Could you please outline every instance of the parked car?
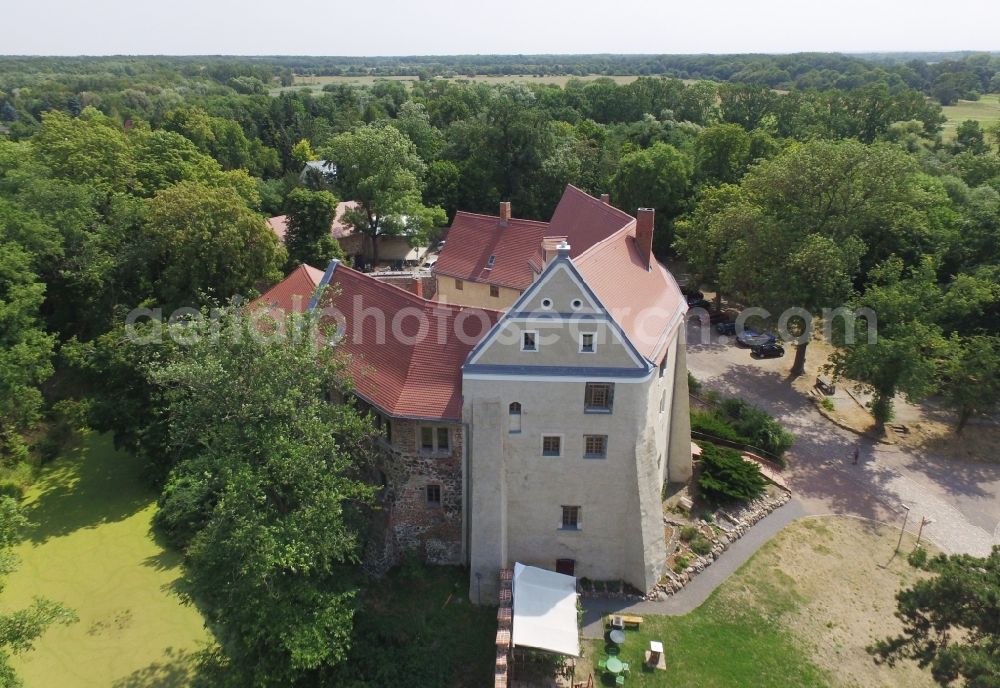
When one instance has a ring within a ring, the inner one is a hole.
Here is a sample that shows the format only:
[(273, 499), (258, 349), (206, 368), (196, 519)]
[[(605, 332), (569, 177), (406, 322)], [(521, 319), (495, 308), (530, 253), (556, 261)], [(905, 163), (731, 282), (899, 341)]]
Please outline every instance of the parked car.
[(710, 302), (702, 298), (694, 299), (688, 298), (687, 302), (689, 310), (697, 308), (703, 309), (706, 311), (711, 311), (712, 306)]
[(776, 337), (770, 334), (758, 332), (751, 329), (745, 329), (736, 336), (737, 343), (742, 346), (747, 347), (751, 347), (759, 345), (772, 344), (776, 342)]
[(725, 322), (720, 322), (715, 325), (715, 329), (718, 334), (723, 335), (734, 336), (736, 333), (736, 321), (723, 321)]
[(704, 294), (700, 291), (695, 290), (693, 291), (683, 291), (686, 299), (689, 306), (693, 307), (699, 302), (704, 301)]
[(782, 345), (775, 343), (767, 343), (769, 344), (756, 345), (751, 347), (751, 356), (754, 358), (773, 358), (782, 357), (785, 352)]
[(425, 261), (421, 267), (428, 270), (432, 269), (435, 265), (438, 259), (438, 256), (429, 256)]

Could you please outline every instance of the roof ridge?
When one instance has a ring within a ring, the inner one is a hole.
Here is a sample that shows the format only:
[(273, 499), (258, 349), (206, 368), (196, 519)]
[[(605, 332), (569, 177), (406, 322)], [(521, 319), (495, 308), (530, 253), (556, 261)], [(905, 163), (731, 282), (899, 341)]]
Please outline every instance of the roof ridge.
[[(468, 211), (458, 210), (455, 216), (462, 215), (470, 217), (475, 217), (493, 220), (500, 222), (500, 217), (481, 213), (477, 213)], [(551, 224), (546, 221), (512, 217), (507, 222), (529, 223), (533, 224), (546, 225)], [(454, 225), (454, 219), (452, 223)]]
[(587, 192), (570, 183), (567, 183), (567, 188), (576, 192), (583, 196), (594, 205), (609, 210), (614, 214), (620, 215), (631, 220), (635, 220), (635, 217), (611, 204), (610, 202), (606, 203), (599, 198), (594, 197)]

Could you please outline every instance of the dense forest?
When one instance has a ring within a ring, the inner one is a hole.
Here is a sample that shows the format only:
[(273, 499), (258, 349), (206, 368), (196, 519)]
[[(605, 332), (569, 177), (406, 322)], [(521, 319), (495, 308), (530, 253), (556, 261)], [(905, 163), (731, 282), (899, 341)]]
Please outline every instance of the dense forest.
[[(224, 346), (130, 346), (123, 322), (136, 307), (218, 309), (224, 335), (244, 327), (230, 298), (254, 296), (302, 261), (321, 265), (338, 251), (325, 240), (336, 199), (361, 202), (350, 222), (367, 234), (439, 235), (457, 209), (494, 213), (499, 200), (510, 200), (518, 217), (548, 219), (566, 183), (610, 198), (621, 209), (657, 208), (656, 252), (688, 261), (694, 278), (736, 303), (761, 305), (776, 313), (793, 306), (812, 314), (846, 304), (878, 312), (877, 339), (838, 337), (831, 370), (869, 386), (877, 420), (888, 422), (897, 393), (918, 400), (936, 393), (956, 414), (958, 431), (979, 414), (995, 412), (1000, 392), (1000, 130), (965, 121), (953, 141), (943, 141), (941, 104), (1000, 90), (1000, 56), (954, 55), (930, 62), (906, 55), (880, 58), (820, 54), (777, 56), (547, 56), (423, 58), (1, 58), (0, 76), (0, 461), (6, 466), (52, 457), (70, 428), (87, 424), (148, 464), (148, 479), (162, 492), (156, 525), (167, 540), (185, 553), (187, 592), (207, 618), (220, 646), (209, 665), (212, 686), (385, 685), (384, 668), (355, 660), (347, 670), (358, 586), (355, 567), (374, 490), (365, 479), (368, 420), (351, 408), (321, 403), (323, 389), (348, 383), (338, 362), (307, 346), (267, 347), (249, 338), (223, 337)], [(643, 74), (625, 85), (611, 79), (571, 80), (565, 85), (472, 82), (435, 76), (508, 74)], [(330, 83), (320, 91), (285, 89), (297, 74), (418, 75), (416, 82)], [(331, 159), (340, 170), (332, 184), (301, 174), (305, 161)], [(279, 244), (264, 218), (281, 212), (291, 215), (288, 245)], [(65, 610), (37, 609), (31, 628), (38, 632)], [(0, 668), (12, 643), (0, 634)]]

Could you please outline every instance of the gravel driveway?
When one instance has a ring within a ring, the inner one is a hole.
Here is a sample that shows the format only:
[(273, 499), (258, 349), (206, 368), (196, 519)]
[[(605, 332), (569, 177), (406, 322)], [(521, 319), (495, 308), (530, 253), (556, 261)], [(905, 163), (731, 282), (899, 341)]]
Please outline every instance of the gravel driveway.
[[(1000, 544), (1000, 465), (956, 462), (927, 453), (874, 442), (838, 427), (821, 415), (807, 398), (793, 388), (788, 375), (793, 349), (780, 359), (753, 360), (746, 349), (718, 342), (713, 332), (705, 343), (699, 325), (691, 322), (688, 333), (688, 368), (707, 388), (742, 397), (768, 411), (797, 435), (796, 443), (790, 452), (787, 474), (793, 493), (808, 513), (857, 515), (884, 521), (901, 523), (909, 506), (907, 529), (916, 532), (923, 518), (930, 519), (922, 534), (946, 552), (986, 555), (993, 544)], [(852, 465), (851, 455), (855, 447), (860, 447), (860, 465)]]

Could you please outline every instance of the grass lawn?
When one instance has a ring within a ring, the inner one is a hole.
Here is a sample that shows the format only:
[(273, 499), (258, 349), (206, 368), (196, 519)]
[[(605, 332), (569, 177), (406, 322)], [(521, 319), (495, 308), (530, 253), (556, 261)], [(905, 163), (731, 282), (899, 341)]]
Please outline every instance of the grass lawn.
[(943, 107), (943, 111), (947, 118), (942, 133), (944, 140), (949, 141), (954, 139), (958, 125), (967, 120), (978, 120), (984, 129), (988, 129), (1000, 121), (1000, 96), (996, 94), (985, 94), (977, 101), (960, 100), (957, 104)]
[(81, 620), (77, 624), (50, 628), (31, 652), (14, 658), (14, 666), (28, 688), (94, 688), (153, 686), (168, 688), (188, 685), (191, 653), (210, 640), (196, 609), (182, 605), (172, 589), (180, 573), (180, 556), (159, 546), (149, 531), (156, 495), (139, 481), (140, 463), (113, 448), (108, 436), (89, 435), (80, 448), (46, 465), (25, 497), (28, 515), (33, 524), (25, 541), (14, 550), (21, 560), (17, 570), (6, 579), (6, 588), (0, 597), (0, 608), (7, 610), (23, 607), (37, 594), (66, 604), (75, 610)]
[[(680, 617), (645, 616), (641, 631), (627, 631), (620, 657), (633, 667), (625, 686), (736, 688), (755, 686), (807, 687), (888, 686), (918, 688), (934, 686), (930, 674), (907, 662), (892, 669), (875, 665), (864, 648), (876, 639), (899, 631), (899, 623), (893, 616), (895, 592), (924, 574), (910, 567), (902, 556), (891, 559), (899, 531), (856, 519), (830, 517), (823, 519), (805, 519), (791, 525), (763, 548), (694, 612)], [(643, 668), (644, 652), (651, 640), (662, 640), (668, 670), (652, 672)], [(607, 656), (604, 641), (591, 642), (583, 669), (592, 661)], [(904, 553), (912, 549), (912, 537), (904, 541)], [(614, 685), (605, 676), (603, 685)]]

